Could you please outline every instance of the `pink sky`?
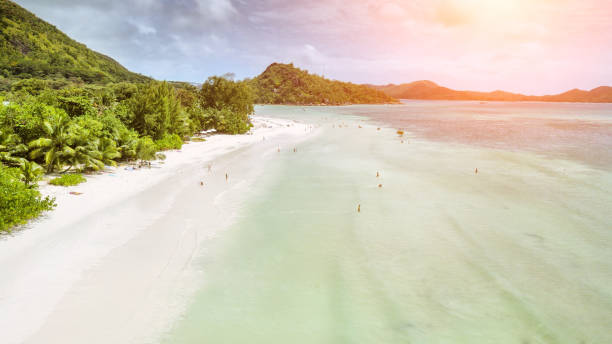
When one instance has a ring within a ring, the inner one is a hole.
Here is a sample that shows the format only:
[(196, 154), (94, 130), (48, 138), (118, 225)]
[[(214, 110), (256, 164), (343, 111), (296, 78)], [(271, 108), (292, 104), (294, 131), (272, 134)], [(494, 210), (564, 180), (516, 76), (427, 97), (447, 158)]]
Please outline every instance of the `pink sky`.
[[(346, 80), (358, 69), (363, 76), (351, 78), (359, 82), (398, 83), (421, 79), (429, 79), (446, 86), (459, 89), (490, 90), (499, 89), (536, 94), (561, 92), (576, 87), (588, 89), (601, 85), (612, 85), (612, 1), (594, 0), (573, 1), (567, 0), (418, 0), (414, 1), (377, 1), (366, 4), (367, 12), (348, 22), (337, 21), (342, 25), (363, 23), (364, 32), (374, 28), (375, 33), (362, 33), (353, 38), (357, 44), (351, 48), (359, 51), (365, 47), (369, 50), (363, 55), (349, 53), (342, 56), (343, 45), (339, 42), (336, 51), (328, 53), (313, 46), (304, 49), (311, 51), (313, 65), (324, 64), (327, 73)], [(343, 35), (356, 28), (340, 28)], [(355, 14), (354, 6), (348, 10)]]
[(256, 76), (271, 62), (293, 62), (298, 66), (332, 78), (360, 83), (388, 84), (427, 79), (452, 88), (489, 91), (497, 89), (533, 94), (558, 93), (573, 88), (589, 89), (602, 85), (612, 85), (612, 0), (279, 0), (179, 0), (172, 1), (140, 0), (127, 2), (122, 0), (16, 0), (22, 5), (94, 49), (109, 55), (133, 70), (161, 79), (201, 82), (208, 76), (234, 72), (238, 78)]

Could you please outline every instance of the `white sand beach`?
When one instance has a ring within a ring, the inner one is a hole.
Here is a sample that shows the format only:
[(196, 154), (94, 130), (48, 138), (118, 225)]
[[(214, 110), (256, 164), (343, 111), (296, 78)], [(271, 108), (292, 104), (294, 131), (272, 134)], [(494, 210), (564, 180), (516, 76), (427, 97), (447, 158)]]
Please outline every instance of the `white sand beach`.
[[(159, 335), (179, 313), (192, 288), (193, 281), (205, 278), (190, 263), (206, 246), (206, 241), (231, 223), (251, 184), (261, 172), (265, 162), (276, 157), (278, 147), (286, 149), (312, 134), (305, 125), (283, 120), (254, 117), (255, 128), (247, 135), (218, 135), (208, 138), (206, 142), (191, 142), (180, 151), (168, 152), (164, 163), (157, 162), (149, 169), (132, 170), (123, 166), (110, 169), (99, 175), (87, 176), (87, 183), (72, 187), (41, 186), (42, 194), (55, 196), (58, 205), (56, 209), (12, 234), (0, 238), (0, 316), (2, 343), (139, 343), (156, 342)], [(83, 193), (74, 196), (73, 191)]]

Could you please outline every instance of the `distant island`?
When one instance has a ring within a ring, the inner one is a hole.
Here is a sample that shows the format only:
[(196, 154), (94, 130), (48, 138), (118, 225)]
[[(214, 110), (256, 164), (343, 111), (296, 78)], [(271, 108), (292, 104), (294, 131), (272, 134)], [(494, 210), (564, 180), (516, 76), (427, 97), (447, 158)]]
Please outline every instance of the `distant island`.
[(273, 63), (260, 75), (249, 81), (255, 93), (255, 103), (262, 104), (312, 105), (335, 105), (358, 104), (374, 104), (397, 103), (398, 101), (391, 96), (367, 86), (327, 79), (321, 76), (308, 73), (308, 71), (297, 68), (292, 64)]
[(612, 102), (612, 87), (604, 86), (598, 87), (589, 91), (575, 89), (556, 95), (536, 96), (532, 96), (502, 91), (487, 92), (467, 91), (461, 91), (455, 90), (438, 85), (431, 81), (426, 80), (397, 85), (391, 84), (382, 86), (368, 85), (372, 88), (383, 92), (389, 96), (400, 99), (439, 100), (465, 100), (488, 101), (533, 101), (556, 102), (582, 102), (607, 103)]

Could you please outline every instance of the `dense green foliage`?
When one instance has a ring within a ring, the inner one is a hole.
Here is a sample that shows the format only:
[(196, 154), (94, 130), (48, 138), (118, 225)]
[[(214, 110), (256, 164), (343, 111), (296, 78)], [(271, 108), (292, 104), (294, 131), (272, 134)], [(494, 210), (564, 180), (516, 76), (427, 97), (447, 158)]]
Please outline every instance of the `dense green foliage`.
[[(166, 158), (159, 150), (180, 149), (184, 140), (203, 130), (215, 129), (219, 132), (236, 134), (248, 131), (251, 127), (249, 116), (253, 111), (253, 97), (251, 89), (246, 82), (237, 82), (221, 77), (210, 77), (200, 90), (190, 84), (161, 82), (130, 72), (110, 58), (90, 50), (19, 6), (8, 0), (0, 0), (0, 155), (2, 206), (1, 230), (36, 216), (53, 205), (49, 199), (41, 199), (36, 187), (43, 173), (96, 171), (123, 161), (140, 160), (141, 165), (152, 160)], [(71, 185), (80, 174), (65, 174), (51, 182), (60, 185)]]
[(65, 174), (55, 178), (49, 181), (49, 184), (59, 186), (73, 186), (86, 182), (86, 178), (81, 174), (77, 173), (73, 174)]
[[(129, 71), (111, 58), (91, 50), (84, 45), (73, 40), (53, 26), (9, 0), (0, 0), (0, 77), (8, 80), (38, 78), (48, 79), (47, 83), (59, 85), (71, 82), (100, 83), (117, 82), (121, 81), (140, 82), (149, 80), (149, 78)], [(6, 90), (8, 83), (0, 78), (0, 91), (3, 84)]]
[(70, 87), (57, 90), (48, 88), (24, 89), (7, 94), (8, 104), (0, 105), (0, 162), (17, 167), (30, 160), (44, 167), (47, 173), (68, 171), (74, 169), (85, 171), (96, 171), (122, 160), (151, 160), (161, 156), (156, 154), (157, 150), (180, 149), (184, 139), (202, 130), (215, 129), (220, 132), (236, 134), (248, 131), (250, 127), (249, 116), (253, 110), (251, 91), (247, 84), (211, 76), (200, 90), (181, 84), (172, 84), (165, 82), (151, 82), (144, 84), (117, 83), (101, 86)]
[(249, 115), (253, 113), (254, 109), (253, 103), (254, 99), (253, 93), (247, 82), (235, 82), (222, 77), (210, 77), (202, 86), (199, 96), (201, 108), (205, 109), (203, 116), (205, 120), (205, 127), (214, 128), (220, 132), (234, 134), (238, 134), (246, 132), (250, 129)]
[(173, 134), (185, 135), (189, 133), (189, 126), (187, 122), (187, 115), (181, 108), (180, 103), (173, 86), (166, 82), (152, 82), (147, 85), (143, 85), (139, 87), (139, 92), (127, 103), (131, 112), (130, 125), (142, 135), (150, 136), (155, 139), (160, 139), (168, 134)]
[(283, 64), (273, 63), (263, 73), (250, 81), (256, 95), (255, 102), (261, 104), (288, 104), (311, 105), (328, 105), (361, 104), (394, 103), (398, 101), (379, 91), (366, 86), (331, 80), (311, 74), (304, 70), (299, 69), (290, 64)]
[[(1, 202), (3, 206), (0, 223), (1, 230), (28, 220), (51, 208), (52, 202), (47, 199), (41, 199), (35, 185), (44, 172), (96, 171), (120, 161), (148, 161), (165, 158), (157, 151), (171, 149), (180, 149), (184, 139), (203, 130), (213, 129), (226, 133), (245, 133), (250, 127), (249, 115), (253, 112), (251, 89), (245, 82), (236, 82), (223, 78), (211, 77), (200, 90), (190, 85), (161, 82), (151, 82), (144, 84), (117, 83), (104, 86), (89, 86), (55, 89), (44, 83), (22, 82), (23, 87), (0, 98), (0, 165), (2, 169)], [(58, 185), (72, 185), (83, 176), (76, 174), (65, 174), (50, 183)]]
[(38, 216), (43, 212), (52, 209), (55, 205), (54, 200), (48, 197), (42, 198), (38, 190), (30, 185), (26, 185), (22, 180), (22, 172), (16, 168), (9, 168), (0, 164), (0, 232), (7, 231), (13, 226), (25, 223), (29, 220)]
[(183, 139), (182, 141), (181, 137), (176, 134), (166, 134), (163, 138), (155, 141), (155, 143), (157, 150), (162, 150), (181, 149), (183, 144)]

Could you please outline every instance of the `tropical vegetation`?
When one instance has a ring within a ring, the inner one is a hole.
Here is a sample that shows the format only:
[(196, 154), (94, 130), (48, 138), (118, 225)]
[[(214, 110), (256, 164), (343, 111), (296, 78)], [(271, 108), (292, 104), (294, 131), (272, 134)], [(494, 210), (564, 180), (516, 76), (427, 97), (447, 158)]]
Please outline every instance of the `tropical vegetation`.
[(379, 91), (367, 86), (327, 79), (321, 76), (308, 73), (308, 71), (297, 68), (290, 64), (273, 63), (260, 75), (249, 81), (255, 92), (255, 102), (259, 104), (284, 104), (307, 105), (330, 105), (363, 104), (397, 103), (397, 100)]
[(7, 0), (0, 0), (0, 90), (7, 90), (13, 80), (36, 78), (45, 79), (47, 84), (56, 87), (60, 87), (68, 83), (94, 83), (103, 84), (122, 81), (135, 82), (142, 82), (150, 80), (150, 78), (131, 72), (111, 58), (91, 50), (84, 45), (75, 41), (63, 33), (54, 26), (38, 18), (33, 14), (11, 1)]
[(6, 231), (10, 230), (13, 226), (25, 223), (29, 220), (38, 216), (45, 211), (51, 210), (55, 205), (54, 199), (47, 197), (43, 198), (38, 190), (24, 182), (22, 172), (17, 168), (10, 168), (0, 164), (0, 232)]
[(162, 82), (131, 72), (112, 59), (89, 49), (84, 45), (73, 40), (53, 26), (9, 0), (0, 0), (0, 232), (32, 218), (55, 206), (52, 199), (42, 198), (37, 188), (38, 182), (45, 173), (62, 174), (49, 183), (57, 185), (73, 185), (84, 180), (82, 172), (97, 171), (120, 162), (137, 161), (142, 165), (152, 160), (166, 158), (160, 151), (181, 148), (183, 142), (199, 131), (213, 129), (226, 133), (244, 133), (250, 129), (249, 115), (253, 112), (253, 98), (251, 88), (245, 82), (236, 82), (224, 77), (211, 77), (200, 89), (190, 84)]
[[(251, 88), (244, 82), (237, 82), (221, 77), (211, 77), (200, 89), (186, 84), (152, 81), (141, 83), (110, 83), (106, 85), (70, 85), (56, 90), (44, 84), (36, 87), (23, 87), (24, 81), (0, 95), (0, 165), (12, 172), (11, 185), (17, 183), (22, 186), (14, 191), (24, 190), (35, 204), (43, 202), (32, 196), (37, 193), (34, 186), (43, 173), (60, 173), (97, 171), (124, 161), (137, 161), (146, 162), (165, 157), (159, 151), (180, 148), (187, 139), (203, 130), (215, 129), (219, 132), (238, 134), (250, 130), (249, 116), (253, 111), (253, 98)], [(64, 180), (75, 178), (76, 174), (68, 174), (54, 182), (65, 186)], [(36, 211), (45, 207), (33, 207)], [(16, 212), (13, 217), (21, 216)]]
[(54, 178), (49, 181), (49, 184), (59, 186), (73, 186), (86, 182), (86, 178), (81, 174), (79, 173), (76, 173), (72, 174), (65, 174), (58, 177)]

